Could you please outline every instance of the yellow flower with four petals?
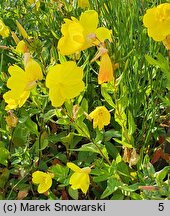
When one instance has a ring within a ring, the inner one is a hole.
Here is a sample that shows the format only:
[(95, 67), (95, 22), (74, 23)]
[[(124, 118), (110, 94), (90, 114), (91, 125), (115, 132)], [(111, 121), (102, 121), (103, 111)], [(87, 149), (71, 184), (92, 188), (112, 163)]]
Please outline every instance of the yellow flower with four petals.
[(44, 193), (49, 190), (49, 189), (52, 185), (52, 180), (53, 174), (49, 173), (45, 173), (41, 171), (35, 171), (32, 175), (32, 181), (33, 183), (38, 185), (38, 190), (37, 188), (38, 193), (42, 194), (43, 193)]
[(89, 115), (90, 118), (93, 119), (93, 128), (94, 128), (98, 127), (99, 129), (100, 130), (104, 128), (104, 126), (107, 126), (110, 122), (111, 117), (110, 112), (106, 109), (107, 108), (103, 106), (99, 106), (97, 107), (96, 107), (94, 111), (92, 111)]
[(78, 67), (75, 62), (71, 61), (67, 61), (69, 62), (64, 62), (50, 67), (46, 79), (46, 85), (49, 89), (49, 97), (54, 107), (60, 107), (66, 100), (71, 99), (79, 95), (84, 89), (84, 83), (82, 80), (83, 76), (83, 72), (82, 68)]
[(81, 15), (79, 20), (74, 17), (71, 17), (71, 21), (70, 19), (64, 19), (65, 23), (61, 26), (61, 31), (63, 35), (60, 39), (58, 43), (58, 48), (59, 52), (63, 55), (68, 55), (73, 54), (77, 52), (79, 52), (93, 46), (97, 45), (101, 42), (103, 42), (107, 39), (111, 40), (111, 31), (104, 27), (101, 27), (97, 28), (99, 22), (98, 18), (98, 14), (96, 11), (92, 10), (88, 10), (81, 14)]
[(166, 38), (170, 33), (170, 3), (165, 3), (161, 4), (156, 7), (151, 8), (146, 11), (146, 13), (143, 18), (143, 22), (146, 28), (147, 27), (148, 29), (148, 33), (149, 37), (151, 37), (156, 41), (162, 41), (166, 39)]
[(18, 66), (16, 65), (10, 66), (8, 70), (11, 76), (8, 80), (7, 82), (7, 86), (10, 90), (3, 95), (3, 97), (5, 101), (8, 105), (6, 106), (6, 110), (15, 109), (18, 107), (24, 106), (23, 105), (29, 97), (31, 91), (36, 85), (37, 84), (36, 81), (41, 80), (42, 80), (43, 76), (42, 71), (40, 66), (37, 62), (32, 59), (30, 60), (29, 60), (25, 67), (25, 71)]
[(77, 189), (81, 189), (84, 194), (86, 194), (90, 184), (90, 179), (89, 175), (91, 171), (91, 168), (90, 167), (80, 168), (78, 166), (71, 162), (68, 162), (67, 165), (70, 169), (74, 171), (74, 172), (70, 178), (70, 179), (69, 183), (71, 184), (71, 188), (75, 190)]

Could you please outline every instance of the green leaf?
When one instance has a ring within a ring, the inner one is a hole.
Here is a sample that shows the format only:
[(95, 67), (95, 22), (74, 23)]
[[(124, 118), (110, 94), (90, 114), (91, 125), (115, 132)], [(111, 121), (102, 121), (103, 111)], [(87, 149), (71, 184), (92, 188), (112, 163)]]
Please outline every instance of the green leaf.
[(117, 101), (117, 105), (115, 111), (115, 113), (114, 118), (115, 116), (115, 121), (122, 127), (126, 127), (127, 122), (127, 118), (124, 110), (125, 110), (127, 104), (126, 103), (128, 102), (124, 99), (122, 98)]
[(156, 180), (158, 184), (162, 183), (164, 179), (167, 175), (169, 172), (170, 174), (170, 166), (167, 166), (165, 167), (160, 171), (157, 173), (156, 174)]
[(124, 194), (122, 194), (121, 190), (118, 190), (114, 192), (112, 198), (111, 196), (111, 200), (123, 200), (124, 198)]
[(147, 55), (145, 55), (145, 57), (149, 64), (150, 63), (152, 65), (157, 66), (161, 69), (162, 73), (163, 71), (166, 77), (168, 82), (168, 86), (167, 86), (170, 91), (170, 69), (168, 61), (161, 53), (158, 53), (157, 60), (153, 59), (151, 56)]
[(6, 148), (2, 147), (0, 147), (0, 164), (4, 164), (2, 165), (7, 166), (8, 165), (8, 161), (7, 160), (10, 154), (8, 150)]
[(114, 140), (125, 147), (132, 148), (134, 147), (130, 144), (126, 142), (120, 140), (116, 138), (113, 138)]
[(74, 200), (78, 200), (78, 190), (74, 190), (70, 187), (69, 186), (68, 192), (72, 199), (73, 198)]
[(38, 135), (38, 127), (36, 123), (34, 122), (29, 118), (24, 122), (25, 127), (27, 127), (27, 128), (30, 132), (30, 134), (34, 134)]
[(12, 138), (12, 142), (14, 143), (14, 146), (23, 146), (27, 144), (28, 144), (28, 139), (30, 132), (29, 128), (24, 124), (26, 123), (19, 123), (14, 130)]
[(105, 100), (111, 107), (115, 108), (115, 105), (112, 98), (108, 93), (107, 88), (105, 85), (101, 85), (101, 93)]
[(117, 190), (119, 189), (119, 187), (123, 185), (123, 183), (119, 181), (118, 180), (113, 178), (114, 177), (110, 177), (107, 182), (107, 186), (105, 190), (101, 196), (101, 199), (103, 199), (107, 197)]
[(134, 119), (131, 112), (129, 110), (128, 112), (128, 131), (129, 135), (132, 135), (136, 130), (136, 125), (134, 121)]
[(44, 122), (46, 122), (52, 118), (52, 117), (56, 115), (56, 109), (51, 109), (46, 113), (41, 116), (42, 118), (43, 116)]
[(117, 148), (112, 144), (114, 143), (108, 142), (104, 142), (105, 145), (108, 153), (110, 154), (108, 155), (111, 155), (113, 159), (116, 159), (117, 155), (118, 157), (119, 152)]
[(117, 166), (117, 171), (119, 175), (124, 183), (128, 184), (131, 179), (130, 175), (129, 174), (129, 169), (126, 163), (122, 161), (118, 163)]
[(108, 141), (112, 138), (114, 137), (118, 138), (122, 136), (120, 132), (121, 131), (117, 131), (113, 129), (109, 130), (104, 133), (104, 141)]
[(103, 154), (108, 160), (108, 154), (106, 148), (103, 144), (96, 144), (96, 145), (93, 143), (89, 143), (87, 144), (81, 145), (83, 146), (78, 149), (74, 149), (74, 151), (79, 151), (90, 152), (97, 153), (101, 155), (103, 152)]
[(96, 182), (100, 182), (105, 181), (110, 177), (109, 172), (107, 175), (105, 174), (93, 177), (93, 181)]
[(9, 178), (10, 173), (8, 169), (6, 168), (5, 167), (2, 171), (1, 175), (0, 176), (0, 188), (3, 189), (4, 189), (5, 185), (7, 182)]
[(59, 182), (62, 183), (64, 183), (68, 176), (69, 168), (67, 166), (63, 166), (59, 164), (58, 164), (54, 166), (53, 165), (50, 169), (50, 173), (51, 171), (54, 175), (54, 179)]
[(74, 126), (78, 132), (79, 135), (90, 139), (90, 135), (89, 130), (86, 124), (79, 118), (79, 120), (78, 118), (74, 124)]

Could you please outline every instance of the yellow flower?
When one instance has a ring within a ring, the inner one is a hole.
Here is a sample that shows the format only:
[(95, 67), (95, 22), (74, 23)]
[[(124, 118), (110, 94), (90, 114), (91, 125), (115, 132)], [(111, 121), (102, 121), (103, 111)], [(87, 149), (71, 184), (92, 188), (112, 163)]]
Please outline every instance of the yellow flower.
[(35, 171), (32, 175), (32, 181), (34, 184), (38, 184), (38, 191), (37, 189), (38, 193), (40, 193), (41, 194), (46, 192), (52, 185), (52, 174), (48, 173), (45, 173), (41, 171)]
[(38, 0), (27, 0), (27, 1), (29, 4), (34, 6), (37, 11), (39, 10), (40, 5), (40, 1)]
[(40, 65), (35, 61), (31, 59), (27, 64), (25, 68), (25, 71), (18, 66), (17, 65), (11, 66), (10, 66), (8, 70), (11, 76), (8, 80), (7, 83), (7, 87), (12, 90), (10, 90), (3, 95), (3, 97), (6, 103), (8, 103), (7, 107), (6, 105), (6, 110), (15, 109), (18, 107), (20, 107), (25, 103), (28, 98), (30, 94), (30, 91), (36, 86), (36, 82), (37, 80), (41, 80), (43, 77), (42, 71)]
[(63, 35), (61, 39), (59, 40), (58, 44), (58, 48), (61, 54), (64, 55), (68, 55), (76, 53), (98, 44), (106, 39), (112, 40), (111, 39), (111, 31), (104, 27), (97, 28), (98, 24), (98, 14), (96, 11), (92, 10), (88, 10), (81, 14), (80, 19), (78, 20), (74, 17), (72, 17), (70, 21), (70, 19), (64, 19), (65, 23), (62, 26), (61, 31)]
[(147, 10), (146, 13), (143, 18), (143, 22), (146, 28), (147, 27), (148, 29), (148, 33), (149, 37), (151, 37), (156, 41), (163, 41), (170, 33), (170, 3), (159, 4), (158, 6)]
[(0, 35), (4, 38), (8, 37), (10, 32), (9, 33), (9, 28), (4, 24), (2, 20), (0, 20)]
[(89, 1), (90, 0), (78, 0), (78, 6), (82, 8), (86, 8), (90, 6)]
[(111, 116), (109, 112), (106, 108), (107, 107), (101, 106), (97, 106), (99, 107), (95, 107), (97, 108), (89, 114), (90, 118), (93, 119), (93, 128), (96, 128), (98, 125), (99, 130), (103, 129), (104, 127), (105, 126), (109, 124), (110, 122)]
[(70, 169), (74, 171), (75, 173), (74, 172), (70, 179), (71, 188), (75, 190), (77, 189), (81, 189), (84, 194), (86, 194), (90, 184), (90, 180), (89, 175), (91, 171), (91, 168), (90, 167), (80, 168), (76, 165), (74, 163), (68, 162), (67, 165)]
[(77, 67), (76, 63), (72, 61), (67, 61), (69, 62), (64, 62), (60, 64), (54, 65), (56, 66), (51, 66), (47, 75), (46, 80), (46, 85), (49, 89), (49, 97), (54, 107), (58, 107), (60, 106), (68, 99), (74, 98), (80, 94), (80, 92), (84, 90), (84, 83), (82, 80), (83, 76), (83, 72), (82, 68), (78, 67)]

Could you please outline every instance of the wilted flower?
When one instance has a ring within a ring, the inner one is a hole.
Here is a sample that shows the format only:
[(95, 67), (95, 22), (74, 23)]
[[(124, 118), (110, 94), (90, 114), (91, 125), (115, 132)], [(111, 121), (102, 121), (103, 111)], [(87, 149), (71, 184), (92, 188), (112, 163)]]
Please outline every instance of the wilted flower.
[(114, 77), (113, 76), (113, 68), (111, 60), (107, 52), (105, 53), (101, 56), (100, 65), (100, 67), (98, 77), (98, 83), (101, 84), (103, 83), (112, 81)]
[(170, 50), (170, 33), (163, 41), (163, 43), (167, 50)]
[(51, 66), (47, 75), (46, 80), (46, 85), (49, 89), (49, 97), (54, 107), (58, 107), (60, 106), (68, 99), (74, 98), (80, 94), (80, 92), (84, 90), (84, 83), (82, 80), (83, 76), (83, 72), (82, 68), (78, 67), (77, 67), (76, 63), (72, 61), (67, 61), (69, 62), (64, 62), (60, 64), (54, 65), (56, 66)]
[(139, 153), (138, 155), (136, 151), (133, 147), (133, 149), (130, 149), (126, 147), (125, 146), (124, 151), (123, 158), (124, 162), (128, 162), (129, 163), (129, 167), (134, 166), (132, 165), (136, 165), (139, 160)]
[(106, 39), (112, 40), (111, 39), (111, 31), (104, 27), (97, 28), (98, 24), (98, 14), (96, 11), (92, 10), (88, 10), (81, 14), (80, 19), (78, 20), (74, 17), (72, 17), (70, 21), (70, 19), (64, 19), (65, 23), (62, 26), (61, 31), (63, 35), (61, 39), (59, 40), (58, 44), (58, 48), (61, 54), (64, 55), (68, 55), (76, 53), (98, 44)]
[(94, 128), (98, 127), (99, 129), (100, 130), (104, 128), (104, 126), (108, 125), (109, 123), (110, 125), (110, 121), (111, 117), (110, 112), (105, 108), (107, 107), (101, 106), (97, 106), (99, 107), (95, 107), (97, 108), (89, 114), (90, 118), (93, 119), (93, 128)]
[(16, 126), (18, 123), (18, 119), (16, 115), (11, 111), (8, 111), (8, 116), (5, 117), (5, 120), (9, 128), (11, 128), (16, 127)]
[(170, 3), (164, 3), (157, 6), (147, 10), (145, 16), (144, 14), (143, 21), (144, 25), (148, 28), (148, 33), (149, 37), (151, 37), (156, 41), (163, 41), (170, 33)]
[(78, 0), (78, 6), (82, 8), (86, 8), (90, 6), (89, 1), (90, 0)]
[(91, 171), (91, 168), (90, 167), (80, 168), (76, 165), (73, 163), (69, 162), (68, 164), (67, 162), (67, 165), (70, 169), (74, 171), (74, 172), (71, 177), (70, 180), (71, 188), (75, 190), (77, 189), (81, 189), (84, 194), (86, 194), (90, 184), (90, 180), (89, 175)]
[(42, 71), (40, 65), (35, 61), (31, 59), (27, 64), (25, 67), (25, 71), (18, 66), (17, 65), (11, 66), (10, 66), (8, 70), (11, 76), (8, 80), (7, 83), (7, 87), (12, 90), (6, 92), (3, 96), (3, 97), (6, 103), (8, 103), (7, 107), (6, 105), (6, 110), (15, 109), (18, 107), (20, 107), (25, 103), (28, 98), (30, 94), (30, 91), (36, 86), (36, 82), (37, 80), (41, 80), (43, 77)]
[(53, 175), (49, 173), (45, 173), (41, 171), (35, 171), (32, 175), (32, 181), (34, 184), (38, 184), (38, 190), (37, 188), (38, 193), (40, 193), (41, 194), (46, 192), (52, 185), (52, 179)]
[(9, 28), (4, 24), (2, 20), (0, 20), (0, 35), (4, 38), (8, 37), (10, 32), (9, 33)]

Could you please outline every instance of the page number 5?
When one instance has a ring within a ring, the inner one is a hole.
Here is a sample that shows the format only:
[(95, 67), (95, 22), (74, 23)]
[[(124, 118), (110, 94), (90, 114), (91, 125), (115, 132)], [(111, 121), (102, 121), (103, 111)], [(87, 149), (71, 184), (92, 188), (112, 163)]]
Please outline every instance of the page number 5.
[(159, 203), (158, 209), (159, 211), (163, 211), (164, 209), (164, 203)]

